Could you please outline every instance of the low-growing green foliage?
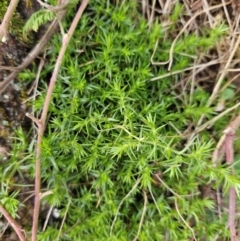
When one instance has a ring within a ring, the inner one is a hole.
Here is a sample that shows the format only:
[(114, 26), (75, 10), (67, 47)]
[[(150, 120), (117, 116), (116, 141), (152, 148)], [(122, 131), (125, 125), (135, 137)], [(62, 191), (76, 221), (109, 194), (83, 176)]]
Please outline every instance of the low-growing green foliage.
[[(151, 78), (167, 73), (167, 66), (153, 65), (150, 60), (158, 39), (158, 44), (153, 61), (160, 62), (168, 60), (170, 48), (173, 41), (171, 35), (175, 30), (179, 15), (182, 10), (180, 5), (176, 5), (175, 13), (170, 17), (171, 23), (168, 28), (156, 22), (150, 26), (138, 11), (137, 1), (127, 1), (123, 4), (112, 5), (109, 1), (92, 1), (80, 22), (66, 53), (50, 106), (48, 126), (42, 141), (41, 171), (42, 181), (47, 189), (54, 192), (43, 199), (60, 208), (62, 217), (67, 214), (59, 240), (96, 240), (100, 241), (141, 240), (172, 240), (185, 241), (195, 237), (198, 240), (213, 240), (218, 235), (223, 239), (229, 235), (225, 228), (226, 220), (219, 220), (216, 213), (216, 204), (212, 197), (202, 196), (201, 187), (212, 183), (215, 189), (223, 184), (224, 191), (228, 190), (230, 185), (234, 185), (238, 190), (240, 182), (233, 177), (226, 166), (214, 167), (211, 159), (214, 143), (210, 135), (206, 132), (203, 137), (199, 135), (189, 141), (181, 134), (188, 126), (190, 122), (196, 123), (202, 114), (211, 117), (214, 113), (212, 107), (205, 107), (209, 94), (201, 88), (197, 89), (191, 101), (177, 97), (177, 90), (173, 86), (179, 82), (180, 75), (170, 76), (158, 81), (151, 81)], [(199, 51), (205, 51), (213, 46), (226, 30), (225, 26), (217, 26), (216, 29), (203, 30), (203, 36), (183, 35), (177, 41), (174, 48), (173, 72), (191, 66)], [(52, 47), (48, 54), (50, 66), (43, 70), (42, 79), (44, 83), (53, 66), (61, 44), (60, 37), (56, 36), (51, 43)], [(56, 240), (59, 227), (48, 227), (45, 232), (39, 232), (38, 240)], [(43, 83), (38, 98), (32, 103), (36, 112), (41, 111), (44, 102), (47, 86)], [(34, 176), (34, 159), (30, 154), (25, 161), (30, 176)], [(6, 183), (7, 173), (2, 178)]]
[(41, 9), (32, 15), (31, 17), (25, 25), (23, 31), (25, 37), (26, 39), (26, 35), (29, 31), (34, 30), (36, 32), (38, 31), (39, 27), (54, 19), (55, 17), (54, 13), (53, 12), (49, 10)]

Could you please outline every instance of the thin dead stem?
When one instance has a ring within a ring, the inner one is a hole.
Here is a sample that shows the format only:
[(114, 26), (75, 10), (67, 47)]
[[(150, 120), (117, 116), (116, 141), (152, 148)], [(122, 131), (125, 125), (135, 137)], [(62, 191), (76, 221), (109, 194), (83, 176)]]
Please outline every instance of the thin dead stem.
[(148, 189), (152, 198), (159, 213), (161, 216), (161, 212), (159, 208), (156, 200), (150, 188)]
[(140, 234), (144, 219), (144, 217), (146, 213), (148, 200), (146, 191), (143, 191), (144, 200), (144, 204), (142, 213), (141, 218), (139, 225), (138, 231), (137, 234), (133, 240), (133, 241), (137, 241)]
[(1, 241), (2, 237), (8, 228), (9, 227), (9, 223), (7, 223), (5, 227), (4, 227), (2, 231), (1, 229), (0, 239)]
[(51, 215), (54, 207), (52, 205), (48, 211), (46, 218), (46, 219), (43, 226), (42, 231), (45, 231), (49, 221)]
[(239, 35), (237, 40), (232, 51), (222, 72), (218, 80), (216, 85), (215, 86), (211, 95), (207, 103), (207, 106), (210, 106), (213, 102), (217, 96), (218, 93), (221, 85), (226, 75), (227, 71), (223, 71), (229, 68), (234, 56), (235, 55), (238, 48), (239, 48), (240, 40), (240, 35)]
[(183, 198), (171, 189), (159, 176), (160, 175), (156, 175), (156, 178), (169, 190), (172, 194), (180, 199), (184, 199)]
[(141, 180), (139, 179), (138, 179), (132, 188), (127, 194), (121, 201), (119, 204), (118, 209), (117, 207), (117, 211), (111, 226), (110, 232), (110, 236), (112, 236), (113, 229), (116, 221), (117, 219), (117, 217), (121, 208), (121, 207), (126, 199), (128, 198), (137, 187), (139, 184)]
[(10, 4), (9, 5), (6, 13), (4, 17), (0, 26), (0, 42), (6, 42), (7, 40), (8, 31), (11, 20), (14, 13), (18, 4), (19, 0), (11, 0)]
[(41, 74), (43, 68), (45, 63), (46, 51), (45, 49), (43, 56), (40, 60), (40, 62), (38, 68), (36, 77), (33, 83), (32, 85), (31, 83), (31, 87), (28, 89), (27, 94), (30, 95), (30, 94), (34, 89), (33, 100), (35, 100), (36, 96), (36, 92), (38, 84)]
[(231, 33), (233, 31), (233, 27), (231, 23), (231, 22), (227, 9), (226, 5), (227, 7), (227, 5), (225, 1), (226, 0), (222, 0), (223, 7), (226, 18), (227, 19), (228, 25), (230, 28)]
[(153, 2), (151, 8), (151, 12), (149, 20), (148, 19), (149, 27), (150, 27), (153, 21), (154, 17), (156, 2), (156, 0), (153, 0)]
[(15, 231), (20, 240), (21, 241), (27, 241), (27, 240), (24, 234), (23, 235), (23, 231), (18, 223), (8, 212), (2, 205), (1, 203), (0, 205), (0, 211), (7, 220), (11, 226)]
[[(160, 76), (155, 77), (149, 80), (154, 81), (166, 78), (167, 77), (171, 76), (188, 71), (195, 69), (195, 74), (196, 74), (202, 70), (210, 66), (215, 65), (219, 63), (220, 59), (216, 59), (218, 60), (212, 60), (207, 63), (204, 63), (193, 66), (180, 70), (178, 70), (171, 72), (168, 73)], [(151, 62), (155, 65), (157, 65), (157, 62)]]
[(71, 202), (70, 198), (69, 200), (66, 208), (65, 214), (64, 212), (64, 216), (62, 220), (61, 225), (59, 230), (58, 235), (56, 240), (58, 241), (60, 237), (63, 227), (64, 223), (66, 219), (67, 215)]
[(48, 110), (50, 104), (53, 91), (57, 78), (64, 55), (70, 40), (81, 17), (89, 1), (90, 0), (83, 0), (78, 10), (77, 14), (76, 14), (67, 34), (65, 34), (62, 40), (62, 46), (58, 56), (52, 76), (50, 82), (42, 112), (40, 120), (39, 120), (37, 144), (36, 154), (35, 175), (35, 193), (34, 212), (33, 216), (32, 235), (32, 241), (36, 241), (38, 226), (38, 221), (40, 205), (41, 193), (40, 194), (41, 186), (41, 161), (40, 157), (41, 153), (41, 143), (43, 134), (45, 129)]
[(195, 241), (197, 241), (197, 239), (196, 239), (194, 231), (185, 220), (182, 216), (178, 208), (177, 199), (175, 196), (175, 207), (178, 214), (180, 218), (183, 222), (190, 230), (192, 232), (193, 238)]
[[(198, 12), (191, 17), (184, 26), (175, 38), (173, 42), (172, 43), (169, 53), (169, 58), (168, 60), (163, 62), (158, 62), (154, 64), (157, 65), (162, 65), (169, 64), (168, 66), (168, 70), (169, 72), (172, 66), (173, 60), (173, 53), (176, 42), (189, 26), (195, 18), (204, 13), (205, 13), (205, 10), (202, 11)], [(223, 6), (223, 4), (219, 4), (212, 7), (209, 7), (208, 11), (213, 10), (219, 8)], [(151, 57), (151, 61), (153, 59), (154, 55), (155, 52), (154, 51)], [(225, 4), (229, 4), (232, 2), (229, 2)]]
[[(235, 241), (236, 239), (235, 219), (236, 207), (236, 192), (234, 187), (230, 187), (229, 194), (229, 214), (228, 223), (230, 230), (231, 237), (231, 241)], [(232, 165), (234, 156), (233, 141), (233, 139), (235, 134), (236, 133), (231, 131), (224, 134), (226, 134), (225, 146), (226, 156), (226, 160), (229, 165), (231, 169), (231, 174), (234, 175), (234, 170)]]
[[(234, 137), (237, 131), (240, 126), (240, 114), (232, 121), (231, 121), (227, 128), (223, 131), (223, 135), (219, 141), (215, 150), (213, 154), (213, 161), (215, 166), (217, 160), (220, 156), (221, 152), (225, 151), (226, 155), (226, 160), (229, 165), (231, 169), (231, 175), (234, 175), (233, 163), (234, 159), (234, 150), (233, 143)], [(236, 192), (234, 187), (232, 186), (229, 191), (229, 211), (228, 224), (230, 231), (231, 237), (231, 241), (236, 241), (236, 230), (235, 225), (236, 205)]]
[[(240, 106), (240, 102), (236, 104), (232, 107), (227, 109), (207, 122), (200, 126), (194, 131), (194, 136), (197, 132), (198, 133), (202, 131), (207, 128), (208, 128), (214, 124), (214, 123), (225, 115), (229, 113), (234, 110)], [(192, 137), (191, 138), (192, 140)]]

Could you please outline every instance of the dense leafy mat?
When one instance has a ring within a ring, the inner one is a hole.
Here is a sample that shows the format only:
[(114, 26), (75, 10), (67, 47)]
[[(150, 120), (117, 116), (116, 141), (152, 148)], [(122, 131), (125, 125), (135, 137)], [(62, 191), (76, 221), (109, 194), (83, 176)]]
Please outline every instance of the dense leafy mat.
[[(202, 114), (209, 119), (215, 116), (214, 107), (207, 105), (210, 95), (208, 86), (202, 86), (192, 80), (182, 88), (184, 78), (194, 63), (199, 54), (207, 55), (228, 32), (225, 24), (216, 24), (213, 28), (199, 27), (199, 36), (193, 31), (187, 31), (179, 36), (179, 20), (185, 10), (183, 5), (176, 4), (170, 15), (164, 16), (165, 21), (149, 21), (140, 13), (138, 4), (134, 1), (114, 3), (92, 0), (80, 22), (66, 53), (54, 93), (49, 113), (49, 120), (42, 142), (42, 180), (46, 189), (52, 193), (43, 198), (44, 202), (60, 208), (63, 227), (56, 223), (39, 234), (38, 240), (55, 240), (59, 234), (61, 240), (198, 240), (225, 240), (229, 235), (226, 228), (227, 212), (222, 211), (219, 219), (219, 196), (233, 185), (237, 190), (240, 184), (236, 177), (232, 176), (228, 167), (224, 164), (214, 165), (212, 161), (212, 155), (215, 144), (213, 133), (217, 132), (229, 119), (220, 120), (211, 130), (204, 130), (200, 134), (192, 132)], [(24, 176), (28, 172), (30, 177), (35, 177), (34, 162), (34, 141), (29, 145), (25, 137), (20, 135), (15, 147), (12, 157), (3, 169), (2, 180), (9, 185), (8, 180), (14, 173), (6, 166), (13, 165), (16, 173)], [(35, 113), (40, 112), (45, 100), (47, 81), (52, 70), (61, 45), (61, 34), (52, 40), (47, 56), (48, 61), (41, 74), (42, 81), (37, 94), (37, 99), (32, 103)], [(6, 191), (10, 210), (13, 214), (16, 210), (16, 199)], [(22, 162), (16, 166), (16, 158), (26, 146), (26, 152)], [(26, 72), (22, 74), (22, 79), (28, 80), (32, 73)], [(71, 13), (63, 24), (66, 29), (71, 18)]]

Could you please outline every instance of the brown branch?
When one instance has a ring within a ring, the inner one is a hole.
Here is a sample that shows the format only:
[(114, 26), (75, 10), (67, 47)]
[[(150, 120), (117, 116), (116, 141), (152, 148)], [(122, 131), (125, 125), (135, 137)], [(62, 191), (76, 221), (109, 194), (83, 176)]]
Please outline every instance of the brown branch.
[[(226, 160), (231, 169), (231, 175), (234, 175), (234, 169), (232, 165), (234, 161), (234, 148), (233, 146), (235, 134), (240, 126), (240, 113), (234, 120), (230, 122), (230, 123), (227, 127), (223, 132), (224, 135), (223, 135), (218, 143), (217, 147), (213, 154), (213, 162), (216, 166), (216, 162), (220, 155), (223, 150), (226, 154)], [(230, 187), (229, 194), (229, 210), (228, 225), (230, 230), (231, 240), (231, 241), (235, 241), (236, 239), (235, 217), (236, 209), (236, 192), (234, 187)]]
[(52, 76), (50, 82), (42, 112), (40, 120), (39, 120), (37, 145), (36, 154), (36, 158), (35, 171), (36, 169), (35, 178), (35, 198), (33, 219), (32, 232), (32, 241), (36, 241), (38, 226), (38, 222), (40, 203), (41, 176), (40, 177), (41, 171), (41, 163), (40, 159), (41, 151), (41, 142), (45, 127), (46, 123), (46, 119), (53, 91), (57, 78), (64, 55), (70, 40), (81, 17), (83, 12), (88, 4), (89, 0), (83, 0), (73, 21), (67, 34), (64, 35), (62, 42), (62, 46), (58, 56)]
[[(231, 237), (231, 241), (235, 241), (236, 240), (236, 236), (235, 221), (234, 223), (235, 218), (236, 206), (235, 208), (236, 198), (236, 193), (234, 187), (230, 187), (229, 194), (229, 214), (228, 223), (230, 230)], [(234, 170), (232, 166), (234, 155), (233, 140), (235, 132), (231, 132), (227, 134), (226, 135), (225, 145), (226, 155), (226, 160), (229, 165), (231, 169), (231, 174), (234, 175)]]
[(7, 220), (12, 227), (15, 231), (18, 236), (20, 241), (27, 241), (27, 240), (24, 235), (20, 226), (17, 222), (8, 212), (2, 205), (1, 203), (0, 206), (0, 211)]
[(233, 15), (237, 15), (238, 12), (240, 12), (240, 2), (237, 0), (232, 0), (232, 3)]
[(4, 19), (2, 21), (0, 28), (0, 40), (1, 42), (5, 42), (7, 39), (9, 25), (10, 23), (15, 10), (16, 10), (16, 8), (18, 4), (19, 0), (11, 0), (11, 1), (7, 9), (7, 11), (5, 15), (4, 14)]
[(232, 121), (231, 122), (228, 127), (224, 132), (225, 134), (231, 132), (233, 132), (234, 136), (240, 126), (240, 114)]

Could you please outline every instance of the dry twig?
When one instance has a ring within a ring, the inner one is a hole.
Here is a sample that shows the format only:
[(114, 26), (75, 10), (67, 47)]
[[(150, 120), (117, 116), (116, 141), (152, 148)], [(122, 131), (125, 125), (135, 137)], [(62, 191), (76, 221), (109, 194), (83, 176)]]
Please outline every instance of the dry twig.
[(144, 204), (142, 213), (141, 218), (139, 225), (138, 231), (137, 234), (133, 240), (133, 241), (137, 241), (140, 234), (144, 219), (145, 213), (146, 215), (147, 208), (147, 204), (148, 200), (146, 191), (143, 191), (144, 200)]
[(23, 232), (23, 231), (18, 223), (8, 212), (0, 203), (0, 211), (7, 220), (12, 227), (14, 229), (20, 240), (21, 241), (27, 241), (27, 240), (24, 235)]
[(232, 0), (232, 4), (233, 14), (236, 15), (239, 11), (240, 13), (240, 4), (239, 0)]
[(75, 16), (73, 21), (67, 34), (65, 34), (62, 40), (62, 46), (57, 59), (54, 70), (51, 77), (49, 86), (44, 104), (43, 109), (40, 120), (37, 120), (33, 117), (31, 117), (36, 123), (38, 126), (38, 130), (37, 147), (36, 152), (35, 185), (35, 197), (34, 210), (32, 230), (32, 241), (36, 241), (38, 226), (38, 221), (40, 205), (41, 193), (40, 194), (41, 186), (41, 162), (40, 158), (41, 152), (41, 143), (43, 134), (45, 129), (48, 110), (50, 103), (53, 91), (57, 78), (61, 65), (65, 52), (68, 46), (70, 40), (79, 21), (89, 1), (90, 0), (83, 0)]
[(8, 7), (6, 14), (5, 14), (1, 24), (0, 27), (0, 41), (5, 42), (7, 41), (8, 31), (11, 20), (15, 10), (16, 10), (16, 8), (18, 4), (19, 0), (11, 0), (11, 1)]
[[(233, 142), (235, 135), (237, 131), (240, 126), (240, 113), (228, 126), (223, 132), (223, 135), (218, 143), (216, 150), (214, 152), (213, 157), (213, 161), (215, 165), (218, 158), (219, 158), (223, 151), (226, 153), (226, 160), (229, 165), (231, 169), (231, 174), (234, 175), (233, 163), (234, 157), (234, 151)], [(236, 236), (235, 221), (234, 223), (236, 210), (235, 204), (236, 202), (236, 192), (234, 187), (230, 187), (229, 194), (229, 214), (228, 223), (231, 235), (231, 241), (235, 241), (236, 240)]]

